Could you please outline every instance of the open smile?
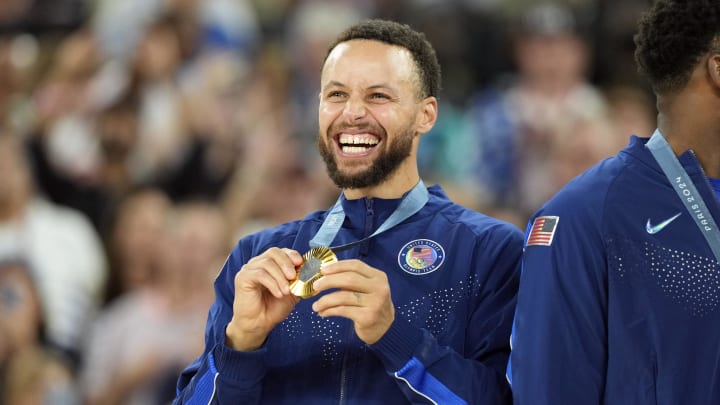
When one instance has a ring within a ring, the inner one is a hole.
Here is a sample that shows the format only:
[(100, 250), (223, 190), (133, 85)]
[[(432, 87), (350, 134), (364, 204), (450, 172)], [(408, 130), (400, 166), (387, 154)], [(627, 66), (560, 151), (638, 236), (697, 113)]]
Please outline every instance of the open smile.
[(368, 156), (376, 146), (380, 143), (380, 139), (375, 135), (368, 133), (348, 134), (350, 133), (341, 133), (338, 137), (338, 141), (339, 147), (343, 155), (350, 156)]

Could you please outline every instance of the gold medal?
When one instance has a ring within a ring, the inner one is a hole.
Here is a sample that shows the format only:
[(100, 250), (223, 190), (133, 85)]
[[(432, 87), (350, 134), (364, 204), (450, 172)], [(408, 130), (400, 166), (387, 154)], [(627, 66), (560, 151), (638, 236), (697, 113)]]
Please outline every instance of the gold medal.
[(316, 294), (312, 286), (314, 282), (322, 277), (321, 270), (322, 266), (339, 261), (332, 250), (326, 247), (318, 247), (310, 250), (303, 255), (304, 262), (297, 270), (297, 277), (290, 285), (290, 291), (296, 296), (300, 298), (307, 298)]

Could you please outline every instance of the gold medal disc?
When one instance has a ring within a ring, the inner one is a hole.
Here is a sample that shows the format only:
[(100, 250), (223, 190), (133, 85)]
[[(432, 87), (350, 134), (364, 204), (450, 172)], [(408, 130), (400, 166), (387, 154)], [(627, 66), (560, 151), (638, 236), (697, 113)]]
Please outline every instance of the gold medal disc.
[(318, 247), (310, 250), (303, 255), (304, 263), (297, 268), (297, 277), (290, 285), (290, 289), (291, 293), (300, 298), (307, 298), (316, 294), (312, 286), (314, 282), (322, 277), (321, 270), (322, 266), (339, 261), (332, 250), (326, 247)]

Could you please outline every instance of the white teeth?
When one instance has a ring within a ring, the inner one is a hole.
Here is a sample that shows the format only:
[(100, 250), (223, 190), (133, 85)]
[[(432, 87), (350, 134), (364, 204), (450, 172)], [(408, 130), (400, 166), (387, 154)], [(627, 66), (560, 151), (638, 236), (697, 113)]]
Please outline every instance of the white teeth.
[(344, 153), (351, 154), (358, 154), (365, 153), (369, 148), (365, 147), (347, 146), (342, 146), (342, 150)]
[(355, 145), (359, 144), (366, 145), (375, 145), (379, 143), (379, 140), (375, 137), (370, 135), (364, 134), (341, 134), (339, 138), (339, 143), (346, 145), (351, 145), (349, 144)]

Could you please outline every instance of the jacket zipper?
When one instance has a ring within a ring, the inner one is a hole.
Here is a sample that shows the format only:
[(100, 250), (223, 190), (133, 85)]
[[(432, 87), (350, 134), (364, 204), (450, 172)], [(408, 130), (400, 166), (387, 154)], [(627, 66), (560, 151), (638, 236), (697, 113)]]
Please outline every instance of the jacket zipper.
[[(374, 217), (373, 200), (369, 198), (365, 201), (366, 207), (366, 213), (365, 220), (364, 233), (363, 237), (366, 237), (372, 234), (374, 226)], [(364, 256), (368, 256), (369, 252), (369, 241), (366, 241), (361, 244), (359, 251), (360, 255)]]
[[(343, 356), (341, 372), (340, 379), (341, 377), (340, 385), (339, 404), (341, 405), (345, 403), (345, 394), (347, 382), (347, 371), (349, 359), (349, 355), (346, 351)], [(366, 237), (373, 232), (374, 222), (374, 218), (373, 199), (366, 199), (365, 203), (366, 207), (365, 223), (364, 228), (364, 233), (363, 237)], [(366, 241), (360, 245), (360, 255), (367, 256), (369, 252), (369, 241)], [(347, 338), (352, 339), (353, 330), (351, 328)]]
[(342, 364), (341, 373), (340, 392), (338, 405), (343, 405), (345, 402), (346, 379), (346, 373), (348, 358), (347, 352), (343, 354), (343, 359)]

